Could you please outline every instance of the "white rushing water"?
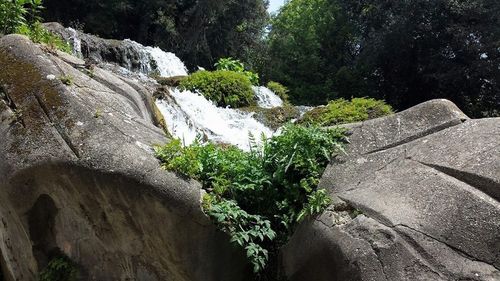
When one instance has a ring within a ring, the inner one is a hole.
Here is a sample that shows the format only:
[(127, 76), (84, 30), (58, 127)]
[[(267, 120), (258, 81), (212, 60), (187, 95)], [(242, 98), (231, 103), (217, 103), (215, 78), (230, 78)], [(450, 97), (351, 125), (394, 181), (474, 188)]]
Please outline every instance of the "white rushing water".
[[(272, 135), (273, 131), (258, 121), (253, 117), (253, 113), (244, 112), (236, 109), (218, 107), (213, 103), (201, 95), (190, 91), (182, 91), (176, 88), (170, 90), (170, 95), (161, 100), (157, 100), (156, 104), (164, 117), (167, 125), (168, 131), (174, 136), (182, 140), (185, 145), (189, 145), (199, 136), (206, 140), (235, 145), (242, 149), (247, 150), (250, 148), (249, 139), (249, 134), (253, 135), (258, 142), (263, 133), (267, 138)], [(158, 48), (145, 47), (155, 60), (161, 75), (167, 77), (181, 75), (187, 75), (186, 67), (183, 62), (172, 53), (166, 53)], [(270, 108), (282, 105), (282, 100), (268, 89), (264, 87), (254, 87), (259, 106)]]
[(259, 107), (266, 108), (271, 108), (278, 107), (283, 105), (283, 100), (277, 95), (269, 89), (267, 87), (259, 86), (260, 87), (255, 86), (253, 87), (252, 87), (257, 99), (257, 103)]
[(208, 139), (216, 142), (232, 144), (237, 146), (242, 149), (249, 150), (250, 146), (249, 141), (249, 134), (252, 134), (259, 141), (262, 134), (269, 138), (274, 132), (253, 118), (253, 113), (248, 113), (233, 109), (216, 107), (213, 103), (209, 101), (199, 94), (188, 91), (181, 91), (178, 89), (171, 89), (170, 96), (162, 100), (157, 100), (156, 104), (165, 118), (169, 132), (183, 141), (185, 145), (191, 144), (199, 134), (204, 139)]
[[(256, 141), (260, 140), (262, 134), (270, 138), (274, 132), (253, 117), (254, 113), (245, 112), (235, 109), (218, 107), (200, 94), (187, 91), (182, 91), (176, 88), (171, 88), (168, 95), (162, 99), (157, 100), (156, 104), (166, 121), (167, 128), (171, 135), (182, 140), (185, 145), (191, 144), (199, 135), (203, 139), (222, 143), (231, 144), (248, 151), (250, 147), (249, 134), (254, 136)], [(137, 54), (140, 65), (136, 74), (145, 78), (155, 70), (163, 77), (184, 76), (188, 75), (187, 67), (174, 53), (166, 52), (157, 47), (147, 47), (134, 41), (126, 39), (122, 44), (131, 49)], [(269, 89), (264, 87), (253, 87), (258, 105), (264, 108), (271, 108), (283, 105), (283, 101)], [(71, 43), (75, 55), (81, 57), (81, 42), (76, 31), (68, 28), (71, 35)], [(120, 73), (125, 76), (129, 75), (132, 68), (132, 61), (126, 61), (126, 68), (120, 67)]]
[(174, 54), (170, 52), (165, 52), (157, 47), (145, 47), (146, 52), (148, 52), (151, 57), (155, 62), (160, 75), (160, 76), (164, 77), (183, 76), (187, 76), (188, 74), (187, 69), (182, 61)]
[(72, 28), (67, 28), (66, 30), (71, 34), (69, 40), (70, 38), (69, 42), (72, 48), (73, 54), (75, 56), (79, 58), (82, 58), (83, 56), (82, 54), (81, 39), (80, 39), (76, 30)]

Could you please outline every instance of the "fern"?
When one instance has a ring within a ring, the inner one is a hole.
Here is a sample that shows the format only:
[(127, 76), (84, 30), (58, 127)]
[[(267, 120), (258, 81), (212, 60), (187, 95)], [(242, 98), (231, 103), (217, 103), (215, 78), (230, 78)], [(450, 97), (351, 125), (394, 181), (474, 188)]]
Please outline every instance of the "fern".
[(334, 153), (340, 153), (346, 140), (344, 129), (322, 129), (318, 127), (305, 127), (290, 124), (283, 128), (281, 135), (267, 139), (263, 135), (261, 145), (257, 143), (255, 136), (249, 135), (251, 150), (246, 152), (232, 146), (222, 146), (211, 143), (203, 143), (199, 140), (190, 146), (183, 147), (180, 140), (174, 140), (162, 147), (156, 147), (156, 155), (162, 162), (164, 168), (184, 174), (200, 181), (208, 194), (204, 197), (203, 208), (221, 230), (229, 234), (233, 243), (243, 248), (256, 273), (261, 272), (265, 267), (271, 253), (287, 240), (297, 223), (307, 217), (321, 212), (330, 202), (326, 191), (317, 189), (319, 179)]

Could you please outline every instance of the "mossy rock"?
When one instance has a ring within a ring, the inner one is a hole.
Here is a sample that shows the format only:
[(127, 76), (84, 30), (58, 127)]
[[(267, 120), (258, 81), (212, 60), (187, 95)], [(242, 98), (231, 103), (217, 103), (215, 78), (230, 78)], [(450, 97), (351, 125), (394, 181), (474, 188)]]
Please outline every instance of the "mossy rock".
[(290, 104), (286, 103), (282, 106), (269, 109), (265, 108), (256, 107), (256, 106), (241, 108), (241, 110), (248, 112), (254, 112), (257, 120), (273, 130), (275, 130), (294, 119), (300, 118), (300, 113), (298, 109), (294, 106)]
[(358, 122), (393, 114), (393, 110), (392, 107), (381, 100), (377, 100), (370, 98), (354, 98), (350, 101), (343, 99), (338, 99), (330, 102), (325, 106), (319, 107), (307, 112), (299, 122), (299, 123), (320, 125), (321, 126), (330, 126), (334, 125)]
[(233, 108), (238, 108), (248, 106), (255, 105), (254, 94), (250, 80), (244, 74), (232, 71), (198, 71), (185, 78), (180, 82), (179, 87), (184, 90), (197, 91), (199, 92), (208, 99), (216, 103), (217, 106), (224, 107), (229, 106)]
[(165, 86), (178, 87), (183, 79), (184, 79), (188, 76), (174, 76), (172, 77), (154, 77), (157, 82), (161, 85)]

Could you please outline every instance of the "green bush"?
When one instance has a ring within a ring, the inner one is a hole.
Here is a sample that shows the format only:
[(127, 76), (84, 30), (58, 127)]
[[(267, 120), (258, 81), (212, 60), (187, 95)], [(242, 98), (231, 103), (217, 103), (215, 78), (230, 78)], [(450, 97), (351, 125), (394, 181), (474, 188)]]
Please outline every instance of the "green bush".
[(28, 23), (28, 16), (35, 16), (38, 12), (41, 7), (41, 0), (2, 0), (0, 3), (0, 34), (7, 34), (14, 33), (19, 27)]
[(188, 147), (182, 147), (180, 140), (175, 140), (162, 147), (156, 147), (156, 155), (162, 162), (164, 168), (178, 172), (200, 181), (207, 192), (203, 205), (205, 212), (215, 221), (219, 228), (230, 235), (232, 242), (244, 248), (257, 273), (263, 270), (270, 255), (275, 255), (278, 247), (286, 242), (298, 221), (306, 217), (321, 212), (331, 201), (324, 190), (317, 190), (319, 179), (334, 153), (342, 150), (345, 138), (343, 129), (322, 129), (316, 126), (306, 127), (289, 124), (284, 127), (281, 135), (263, 141), (263, 145), (256, 145), (252, 137), (252, 151), (246, 152), (232, 146), (222, 146), (211, 143), (196, 142)]
[(284, 101), (286, 102), (289, 99), (288, 94), (289, 90), (286, 87), (279, 83), (278, 82), (270, 81), (269, 83), (268, 81), (267, 88), (268, 88), (276, 94)]
[(70, 45), (60, 37), (45, 29), (40, 22), (35, 22), (29, 25), (25, 24), (18, 27), (16, 33), (20, 34), (25, 35), (30, 38), (33, 42), (37, 43), (41, 43), (46, 45), (50, 48), (59, 50), (70, 54), (72, 53), (72, 49)]
[(259, 75), (256, 73), (250, 71), (246, 71), (244, 65), (241, 61), (230, 58), (222, 58), (218, 60), (218, 62), (214, 65), (217, 71), (218, 70), (232, 71), (244, 74), (250, 81), (253, 85), (258, 85), (259, 83)]
[(332, 101), (327, 106), (316, 108), (306, 113), (299, 123), (317, 124), (315, 125), (328, 126), (363, 121), (388, 115), (393, 113), (392, 107), (383, 101), (369, 98), (354, 98), (350, 101), (343, 99), (339, 99)]
[(71, 48), (69, 44), (56, 35), (45, 29), (40, 22), (41, 18), (38, 16), (42, 7), (42, 0), (18, 0), (6, 1), (4, 0), (0, 2), (0, 34), (8, 34), (15, 33), (25, 35), (30, 38), (33, 42), (46, 44), (51, 48), (60, 50), (71, 54)]
[(39, 275), (39, 281), (74, 281), (78, 280), (79, 272), (75, 263), (66, 256), (62, 255), (50, 260), (46, 268), (41, 271)]
[(198, 91), (208, 99), (223, 107), (228, 106), (235, 108), (251, 105), (255, 103), (254, 98), (254, 93), (249, 79), (243, 74), (231, 71), (198, 71), (185, 78), (180, 82), (179, 86), (181, 89), (193, 91)]

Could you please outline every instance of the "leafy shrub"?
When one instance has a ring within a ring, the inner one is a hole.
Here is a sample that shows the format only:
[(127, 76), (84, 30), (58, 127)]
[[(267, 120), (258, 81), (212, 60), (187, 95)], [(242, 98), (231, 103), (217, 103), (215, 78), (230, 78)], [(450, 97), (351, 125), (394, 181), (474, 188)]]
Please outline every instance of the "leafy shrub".
[(30, 38), (33, 42), (46, 44), (48, 46), (52, 49), (55, 49), (71, 54), (72, 50), (71, 46), (59, 36), (47, 30), (42, 26), (40, 22), (35, 22), (27, 26), (26, 24), (20, 26), (15, 32), (19, 34), (25, 35)]
[(40, 273), (39, 278), (40, 281), (77, 281), (79, 273), (76, 264), (67, 257), (65, 256), (59, 256), (54, 258), (48, 263), (47, 267), (43, 269)]
[(218, 70), (232, 71), (244, 74), (250, 81), (253, 85), (258, 85), (259, 83), (259, 78), (258, 74), (250, 71), (246, 71), (244, 65), (241, 61), (230, 58), (222, 58), (218, 60), (218, 62), (214, 65), (217, 71)]
[(252, 151), (246, 152), (232, 146), (222, 146), (211, 143), (202, 143), (198, 141), (188, 147), (182, 147), (180, 140), (174, 140), (162, 147), (156, 147), (156, 155), (162, 162), (164, 168), (178, 172), (200, 181), (207, 192), (203, 205), (205, 212), (215, 221), (219, 228), (230, 235), (232, 242), (244, 248), (257, 273), (263, 270), (269, 257), (279, 246), (286, 242), (297, 222), (308, 216), (321, 212), (331, 201), (324, 190), (317, 190), (319, 179), (333, 154), (342, 150), (345, 138), (343, 129), (322, 129), (316, 126), (306, 127), (289, 124), (284, 127), (281, 135), (262, 140), (263, 144), (258, 146), (251, 137)]
[(268, 81), (267, 88), (268, 88), (276, 94), (284, 101), (288, 101), (288, 94), (289, 90), (286, 87), (279, 83), (278, 82), (270, 81), (269, 83)]
[(41, 7), (41, 0), (12, 0), (8, 1), (2, 0), (4, 1), (0, 1), (0, 34), (7, 34), (14, 33), (19, 27), (28, 23), (28, 19), (27, 17), (31, 15), (32, 17), (36, 15)]
[(36, 43), (43, 43), (54, 49), (58, 49), (71, 54), (71, 48), (69, 44), (56, 35), (45, 29), (40, 22), (41, 18), (38, 16), (42, 7), (42, 0), (13, 0), (11, 1), (0, 1), (0, 34), (7, 34), (16, 33), (26, 35), (31, 40)]
[(363, 121), (388, 115), (393, 113), (392, 107), (383, 101), (370, 98), (354, 98), (350, 101), (343, 99), (339, 99), (332, 101), (327, 105), (323, 107), (316, 108), (306, 113), (300, 122), (325, 126)]
[(250, 105), (254, 103), (254, 96), (249, 79), (243, 74), (231, 71), (198, 71), (185, 78), (180, 82), (179, 87), (182, 89), (193, 91), (198, 91), (208, 99), (214, 102), (219, 106), (230, 106), (234, 108)]

